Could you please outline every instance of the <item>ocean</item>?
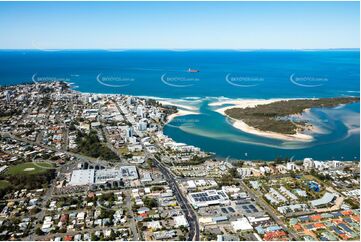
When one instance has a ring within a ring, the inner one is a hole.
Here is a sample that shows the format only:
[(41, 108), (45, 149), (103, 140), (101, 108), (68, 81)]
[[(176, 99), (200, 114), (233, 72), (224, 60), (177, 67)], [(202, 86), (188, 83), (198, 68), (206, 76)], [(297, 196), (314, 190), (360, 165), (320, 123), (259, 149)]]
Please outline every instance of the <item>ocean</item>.
[(315, 140), (311, 142), (282, 141), (258, 136), (245, 133), (233, 127), (229, 120), (215, 111), (215, 107), (208, 104), (226, 100), (243, 99), (307, 98), (359, 96), (360, 86), (360, 55), (359, 50), (335, 50), (273, 51), (259, 50), (255, 51), (243, 50), (196, 51), (152, 50), (131, 50), (58, 51), (39, 50), (25, 51), (19, 50), (9, 51), (2, 50), (0, 54), (0, 85), (10, 85), (24, 82), (62, 80), (72, 83), (74, 89), (81, 92), (94, 93), (124, 94), (160, 98), (193, 110), (197, 114), (177, 117), (165, 126), (164, 132), (176, 141), (194, 145), (224, 158), (273, 160), (277, 157), (292, 157), (299, 160), (308, 157), (325, 160), (330, 159), (347, 160), (360, 159), (360, 137), (359, 126), (360, 108), (359, 103), (346, 105), (341, 107), (324, 109), (311, 109), (307, 118), (323, 131), (315, 135)]

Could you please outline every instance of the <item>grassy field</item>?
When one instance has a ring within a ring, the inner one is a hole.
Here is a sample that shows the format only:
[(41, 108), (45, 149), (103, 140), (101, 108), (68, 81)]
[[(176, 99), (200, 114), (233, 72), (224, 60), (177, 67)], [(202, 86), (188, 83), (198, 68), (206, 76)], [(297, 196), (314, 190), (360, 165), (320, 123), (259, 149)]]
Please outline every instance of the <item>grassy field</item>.
[(54, 166), (50, 163), (44, 162), (27, 162), (29, 163), (25, 163), (9, 167), (6, 173), (8, 175), (16, 175), (20, 174), (25, 175), (31, 175), (44, 173), (48, 171), (49, 169), (53, 167)]
[(8, 181), (4, 180), (0, 180), (0, 189), (3, 189), (9, 186), (10, 184)]

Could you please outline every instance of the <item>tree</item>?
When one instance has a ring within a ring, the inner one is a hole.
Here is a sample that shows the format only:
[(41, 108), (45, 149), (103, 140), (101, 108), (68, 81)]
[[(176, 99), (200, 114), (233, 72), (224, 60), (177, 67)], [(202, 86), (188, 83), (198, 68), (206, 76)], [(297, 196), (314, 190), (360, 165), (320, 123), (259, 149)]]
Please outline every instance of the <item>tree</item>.
[(42, 230), (38, 227), (35, 229), (35, 234), (38, 235), (43, 235), (44, 234)]
[(96, 233), (91, 233), (91, 241), (97, 241), (98, 239), (98, 237), (94, 234)]
[(186, 237), (184, 235), (180, 235), (179, 237), (179, 241), (186, 241)]
[(158, 205), (158, 203), (156, 199), (155, 198), (145, 197), (144, 197), (143, 201), (145, 206), (151, 208), (157, 207)]
[(229, 169), (229, 173), (232, 177), (237, 178), (235, 177), (239, 177), (239, 172), (238, 174), (237, 168), (234, 167)]
[(152, 159), (147, 159), (147, 163), (148, 167), (154, 167), (154, 163)]

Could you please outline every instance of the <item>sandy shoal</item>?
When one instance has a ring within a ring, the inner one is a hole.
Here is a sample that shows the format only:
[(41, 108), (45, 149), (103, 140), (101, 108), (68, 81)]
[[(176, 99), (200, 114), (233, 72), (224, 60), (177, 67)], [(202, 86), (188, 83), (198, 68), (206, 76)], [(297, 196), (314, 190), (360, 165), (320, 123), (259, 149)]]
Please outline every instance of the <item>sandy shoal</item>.
[(298, 132), (296, 134), (290, 135), (273, 132), (266, 131), (262, 131), (248, 125), (241, 120), (234, 119), (226, 115), (225, 111), (232, 108), (241, 108), (254, 107), (258, 105), (262, 105), (284, 100), (285, 101), (291, 99), (251, 99), (249, 100), (246, 99), (242, 100), (229, 100), (210, 103), (209, 106), (215, 106), (213, 107), (221, 106), (227, 104), (231, 104), (231, 106), (216, 109), (215, 111), (229, 118), (232, 122), (232, 126), (244, 132), (264, 137), (289, 141), (298, 141), (309, 142), (314, 139), (312, 135), (302, 133)]

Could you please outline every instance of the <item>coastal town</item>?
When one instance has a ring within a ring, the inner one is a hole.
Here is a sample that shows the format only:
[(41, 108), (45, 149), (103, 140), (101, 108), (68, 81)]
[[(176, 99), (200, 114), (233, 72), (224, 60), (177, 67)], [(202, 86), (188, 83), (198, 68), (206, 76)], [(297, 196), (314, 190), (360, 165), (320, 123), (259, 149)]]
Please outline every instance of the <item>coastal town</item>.
[(360, 171), (359, 160), (342, 161), (334, 160), (319, 161), (310, 157), (298, 160), (281, 158), (270, 161), (221, 158), (192, 145), (177, 142), (163, 133), (163, 129), (167, 122), (178, 113), (177, 107), (150, 99), (126, 95), (90, 94), (74, 91), (69, 83), (54, 81), (0, 87), (0, 240), (73, 241), (127, 240), (142, 241), (292, 241), (342, 241), (347, 240), (358, 241), (360, 237)]

